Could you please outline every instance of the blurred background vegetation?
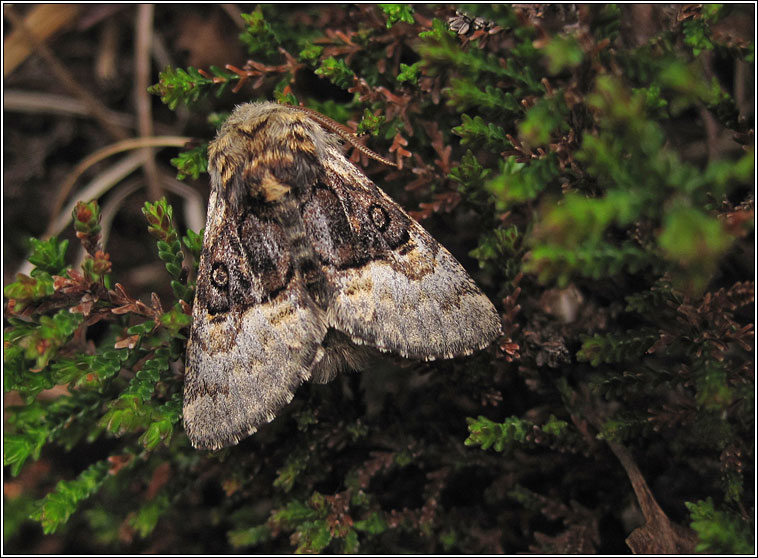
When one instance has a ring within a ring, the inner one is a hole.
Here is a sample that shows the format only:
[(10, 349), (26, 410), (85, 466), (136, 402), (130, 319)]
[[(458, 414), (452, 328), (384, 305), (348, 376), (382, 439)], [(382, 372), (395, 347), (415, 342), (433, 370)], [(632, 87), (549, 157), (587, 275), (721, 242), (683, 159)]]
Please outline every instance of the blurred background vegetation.
[[(9, 553), (271, 553), (275, 552), (464, 553), (717, 553), (754, 552), (754, 9), (753, 4), (436, 5), (4, 5), (4, 404), (4, 550)], [(274, 421), (233, 448), (211, 453), (192, 450), (181, 427), (182, 361), (208, 189), (205, 148), (232, 106), (252, 99), (306, 105), (354, 128), (370, 148), (398, 162), (394, 169), (346, 149), (348, 155), (462, 261), (503, 315), (504, 337), (467, 359), (421, 363), (388, 357), (325, 385), (304, 385)]]

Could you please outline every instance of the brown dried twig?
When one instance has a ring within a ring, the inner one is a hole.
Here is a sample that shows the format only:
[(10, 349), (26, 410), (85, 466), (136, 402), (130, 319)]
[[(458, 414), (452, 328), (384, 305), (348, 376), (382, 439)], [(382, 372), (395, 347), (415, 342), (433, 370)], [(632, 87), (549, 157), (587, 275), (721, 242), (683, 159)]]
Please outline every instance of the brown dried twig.
[(88, 169), (96, 163), (110, 156), (120, 152), (147, 147), (182, 147), (193, 139), (189, 137), (177, 136), (157, 136), (155, 137), (133, 138), (120, 141), (99, 150), (87, 157), (74, 168), (60, 187), (51, 212), (51, 225), (43, 236), (48, 237), (53, 234), (51, 226), (79, 177)]
[[(135, 67), (134, 94), (138, 120), (138, 131), (140, 137), (151, 137), (153, 133), (151, 102), (148, 91), (151, 78), (151, 40), (153, 29), (153, 22), (154, 6), (150, 4), (139, 4), (137, 10), (137, 17), (135, 39)], [(143, 163), (149, 199), (156, 200), (162, 196), (162, 190), (154, 150), (150, 148), (142, 148), (144, 158)]]
[(78, 82), (47, 46), (28, 28), (25, 22), (15, 11), (12, 6), (6, 5), (4, 13), (12, 22), (16, 28), (23, 31), (28, 41), (33, 45), (35, 50), (45, 61), (57, 80), (72, 94), (83, 101), (88, 107), (90, 112), (100, 123), (104, 130), (115, 139), (122, 140), (128, 137), (127, 132), (122, 128), (113, 124), (109, 119), (107, 109), (98, 99), (82, 86)]

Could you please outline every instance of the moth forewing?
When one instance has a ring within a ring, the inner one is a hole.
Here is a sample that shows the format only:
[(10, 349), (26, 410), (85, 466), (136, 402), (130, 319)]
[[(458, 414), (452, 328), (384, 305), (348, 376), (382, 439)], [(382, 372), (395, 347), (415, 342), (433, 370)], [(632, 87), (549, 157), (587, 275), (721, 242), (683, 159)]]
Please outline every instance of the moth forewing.
[[(310, 377), (310, 370), (322, 354), (320, 345), (326, 330), (322, 313), (314, 307), (302, 283), (288, 274), (286, 265), (273, 266), (274, 247), (283, 240), (255, 217), (235, 214), (217, 187), (212, 189), (202, 252), (199, 265), (192, 324), (187, 348), (183, 411), (185, 428), (194, 446), (203, 449), (216, 449), (237, 443), (240, 439), (254, 432), (259, 425), (272, 419), (276, 410), (291, 400), (295, 388)], [(266, 237), (269, 247), (262, 250), (257, 237)], [(250, 255), (253, 248), (257, 264), (250, 266)], [(273, 289), (279, 292), (273, 301), (270, 297)]]
[(372, 351), (390, 352), (416, 359), (451, 358), (485, 347), (500, 334), (500, 320), (495, 308), (453, 256), (347, 159), (339, 149), (337, 138), (309, 113), (274, 103), (251, 103), (236, 108), (209, 147), (211, 193), (187, 353), (183, 419), (190, 439), (196, 448), (215, 449), (236, 443), (274, 416), (304, 380), (329, 381), (339, 370), (363, 367)]

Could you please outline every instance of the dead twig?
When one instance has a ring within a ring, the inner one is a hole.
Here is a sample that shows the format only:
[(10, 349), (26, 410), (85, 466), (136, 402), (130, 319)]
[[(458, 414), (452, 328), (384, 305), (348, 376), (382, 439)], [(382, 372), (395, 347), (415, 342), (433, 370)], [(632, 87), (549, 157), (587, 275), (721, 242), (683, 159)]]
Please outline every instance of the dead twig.
[[(141, 3), (138, 7), (135, 29), (135, 80), (134, 93), (138, 119), (138, 132), (140, 137), (149, 137), (153, 135), (151, 103), (147, 89), (150, 84), (151, 74), (150, 56), (151, 50), (151, 38), (153, 30), (154, 5)], [(145, 177), (147, 182), (148, 198), (152, 200), (161, 198), (162, 192), (154, 150), (150, 148), (142, 148)]]
[[(59, 213), (78, 178), (89, 168), (96, 163), (110, 156), (120, 152), (147, 147), (182, 147), (193, 138), (182, 136), (157, 136), (155, 137), (126, 139), (108, 146), (95, 152), (79, 163), (69, 175), (60, 188), (58, 196), (55, 201), (51, 213), (51, 224)], [(44, 235), (48, 236), (52, 233), (49, 228)]]
[(129, 136), (123, 128), (113, 125), (108, 118), (108, 112), (105, 106), (87, 90), (81, 86), (68, 70), (42, 41), (29, 29), (24, 21), (11, 6), (6, 5), (4, 14), (8, 17), (17, 29), (23, 32), (24, 36), (48, 65), (57, 80), (74, 95), (84, 101), (92, 115), (97, 119), (108, 134), (115, 139), (120, 140), (125, 139)]

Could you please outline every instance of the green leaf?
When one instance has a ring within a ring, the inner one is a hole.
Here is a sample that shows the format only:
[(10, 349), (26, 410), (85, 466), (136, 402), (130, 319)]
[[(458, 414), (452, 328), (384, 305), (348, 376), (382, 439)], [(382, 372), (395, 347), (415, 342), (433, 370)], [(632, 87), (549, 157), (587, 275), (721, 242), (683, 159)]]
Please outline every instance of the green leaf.
[(11, 475), (16, 476), (19, 472), (28, 458), (38, 459), (41, 449), (47, 440), (46, 432), (40, 430), (38, 431), (27, 430), (24, 434), (13, 434), (5, 433), (3, 440), (3, 460), (4, 466), (11, 466)]
[(149, 451), (153, 450), (162, 442), (167, 448), (171, 441), (175, 426), (182, 420), (182, 399), (180, 394), (176, 393), (171, 399), (163, 405), (154, 409), (151, 415), (151, 420), (142, 436), (140, 437), (139, 442)]
[(548, 60), (548, 72), (553, 75), (559, 74), (565, 69), (570, 69), (579, 66), (582, 62), (584, 57), (584, 53), (577, 39), (573, 36), (557, 35), (550, 40), (544, 47), (544, 52)]
[(54, 533), (59, 527), (67, 522), (70, 517), (77, 509), (80, 502), (88, 498), (97, 491), (107, 477), (109, 465), (106, 460), (95, 463), (83, 472), (73, 481), (60, 481), (52, 492), (36, 504), (36, 510), (32, 513), (31, 518), (40, 522), (45, 534)]
[(378, 535), (386, 531), (388, 527), (382, 515), (377, 512), (372, 512), (366, 519), (357, 521), (354, 523), (355, 529), (368, 533), (370, 535)]
[(53, 294), (55, 290), (53, 278), (47, 272), (34, 270), (32, 278), (19, 272), (16, 276), (16, 281), (8, 284), (4, 287), (3, 292), (4, 296), (14, 301), (13, 308), (14, 312), (19, 312), (25, 308), (29, 303), (37, 301)]
[(192, 252), (193, 257), (197, 260), (199, 260), (199, 257), (202, 250), (202, 245), (204, 233), (204, 229), (197, 233), (189, 229), (188, 228), (186, 235), (182, 238), (183, 242), (188, 249)]
[(694, 293), (701, 293), (715, 271), (720, 260), (732, 244), (733, 238), (726, 231), (722, 222), (693, 207), (677, 206), (665, 215), (662, 230), (658, 236), (658, 242), (666, 259), (679, 265), (679, 271), (673, 278), (675, 285)]
[(432, 29), (429, 31), (423, 31), (419, 33), (419, 37), (430, 42), (438, 42), (447, 43), (450, 39), (454, 39), (456, 35), (443, 21), (435, 17), (432, 21)]
[[(57, 354), (60, 348), (66, 344), (82, 322), (83, 316), (77, 313), (72, 313), (64, 308), (52, 316), (40, 315), (38, 324), (30, 323), (16, 323), (14, 328), (7, 330), (4, 334), (4, 342), (13, 344), (18, 348), (9, 352), (6, 358), (15, 359), (15, 364), (19, 367), (18, 372), (24, 376), (25, 380), (36, 384), (35, 389), (27, 391), (23, 385), (15, 385), (15, 389), (36, 395), (38, 388), (47, 389), (53, 385), (46, 385), (49, 378), (40, 373)], [(6, 360), (6, 364), (14, 364), (10, 361)], [(44, 377), (46, 382), (39, 383)]]
[(588, 361), (594, 368), (603, 363), (617, 363), (627, 361), (638, 362), (658, 338), (659, 334), (656, 330), (643, 329), (638, 331), (628, 330), (620, 334), (596, 334), (592, 336), (583, 336), (582, 345), (576, 355), (578, 361)]
[(301, 50), (299, 54), (300, 59), (305, 61), (312, 65), (314, 65), (322, 54), (324, 47), (319, 46), (312, 43), (307, 43), (306, 47)]
[(247, 528), (234, 530), (230, 530), (227, 536), (230, 544), (233, 548), (238, 549), (242, 547), (255, 546), (267, 541), (271, 538), (271, 529), (265, 524)]
[(684, 43), (692, 48), (693, 55), (698, 56), (704, 50), (713, 50), (714, 46), (710, 39), (710, 29), (704, 19), (693, 19), (682, 23), (682, 29), (684, 37)]
[(470, 117), (466, 114), (461, 115), (462, 122), (460, 126), (452, 128), (452, 132), (462, 138), (461, 145), (484, 143), (488, 147), (494, 150), (503, 150), (512, 147), (505, 131), (502, 127), (490, 122), (485, 121), (481, 116)]
[(144, 538), (151, 534), (155, 529), (160, 518), (165, 512), (169, 510), (171, 502), (166, 492), (162, 492), (150, 501), (139, 509), (136, 514), (129, 518), (129, 523), (137, 532), (140, 537)]
[(505, 210), (518, 203), (526, 202), (535, 198), (557, 178), (559, 171), (558, 167), (553, 157), (548, 157), (535, 161), (528, 165), (517, 161), (516, 157), (512, 156), (500, 163), (500, 172), (485, 184), (485, 188), (493, 194), (498, 210)]
[(35, 238), (30, 238), (29, 241), (32, 247), (32, 251), (28, 259), (37, 269), (48, 273), (52, 275), (61, 275), (66, 268), (65, 257), (69, 241), (64, 239), (60, 241), (56, 237), (52, 237), (46, 240), (39, 240)]
[(292, 500), (286, 504), (286, 506), (272, 513), (272, 520), (274, 524), (295, 525), (303, 521), (315, 519), (318, 516), (315, 510), (311, 507), (298, 500)]
[(332, 535), (328, 523), (324, 520), (318, 520), (310, 522), (306, 522), (300, 525), (293, 536), (294, 541), (297, 545), (295, 552), (299, 554), (307, 553), (310, 554), (318, 553), (328, 546), (332, 539)]
[(698, 543), (695, 548), (697, 552), (713, 554), (745, 554), (749, 555), (755, 553), (754, 540), (750, 525), (736, 516), (716, 509), (711, 497), (697, 502), (684, 502), (690, 513), (691, 520), (690, 527), (698, 534)]
[(326, 78), (339, 87), (346, 89), (352, 85), (355, 77), (353, 72), (342, 59), (337, 59), (333, 57), (323, 59), (320, 66), (315, 70), (315, 74)]
[(246, 28), (239, 36), (240, 41), (247, 46), (249, 56), (257, 56), (268, 60), (276, 54), (280, 43), (275, 32), (263, 15), (261, 6), (258, 6), (255, 11), (249, 14), (240, 14), (246, 24)]
[(726, 232), (720, 221), (706, 215), (700, 210), (690, 207), (677, 207), (667, 214), (664, 221), (664, 227), (658, 238), (659, 243), (668, 258), (688, 266), (692, 265), (713, 267), (718, 259), (726, 250), (731, 245), (732, 239)]
[(291, 491), (299, 474), (305, 470), (307, 465), (307, 455), (297, 453), (290, 456), (284, 466), (277, 470), (277, 477), (274, 481), (273, 485), (282, 489), (285, 493)]
[(377, 135), (379, 132), (386, 119), (384, 115), (374, 115), (369, 109), (365, 109), (361, 120), (356, 131), (357, 134), (364, 134), (368, 133), (372, 135)]
[(396, 81), (401, 82), (407, 81), (414, 85), (418, 85), (418, 80), (422, 65), (422, 62), (417, 62), (409, 66), (403, 63), (400, 63), (400, 71), (396, 77)]
[(491, 446), (496, 451), (500, 452), (504, 451), (507, 447), (513, 444), (523, 444), (526, 440), (526, 435), (530, 428), (530, 423), (516, 417), (511, 417), (507, 419), (502, 423), (496, 423), (480, 415), (477, 419), (467, 418), (469, 433), (469, 437), (463, 442), (468, 446), (480, 445), (483, 450), (488, 450)]
[(181, 153), (176, 157), (171, 159), (170, 162), (177, 170), (177, 180), (183, 180), (188, 176), (194, 179), (198, 179), (201, 173), (207, 173), (208, 156), (207, 153), (208, 143), (204, 143)]
[(379, 8), (383, 11), (387, 19), (386, 25), (389, 30), (398, 21), (412, 24), (415, 22), (413, 15), (413, 7), (407, 4), (378, 4)]
[(548, 144), (553, 134), (566, 131), (567, 127), (566, 122), (568, 115), (568, 110), (561, 96), (554, 96), (540, 100), (526, 112), (525, 118), (519, 125), (519, 136), (525, 144), (531, 147), (535, 147)]
[[(192, 105), (196, 103), (210, 91), (212, 87), (219, 87), (218, 94), (222, 91), (230, 81), (238, 80), (239, 76), (231, 72), (227, 72), (211, 66), (213, 76), (209, 77), (203, 76), (196, 68), (190, 67), (185, 70), (180, 68), (174, 69), (168, 65), (159, 75), (159, 82), (149, 87), (147, 92), (160, 96), (162, 102), (167, 105), (172, 111), (181, 103)], [(220, 78), (219, 84), (214, 82), (214, 78)]]
[(444, 92), (450, 105), (460, 112), (471, 109), (490, 112), (496, 115), (505, 117), (522, 114), (523, 110), (518, 98), (513, 92), (487, 85), (482, 89), (474, 81), (461, 79), (452, 79), (451, 87)]

